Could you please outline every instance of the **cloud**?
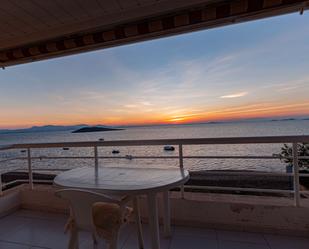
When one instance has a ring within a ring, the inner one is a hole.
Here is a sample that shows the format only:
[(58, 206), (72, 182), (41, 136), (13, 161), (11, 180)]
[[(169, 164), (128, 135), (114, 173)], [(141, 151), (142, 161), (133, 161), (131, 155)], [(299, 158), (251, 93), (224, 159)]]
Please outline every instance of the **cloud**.
[(153, 104), (147, 101), (142, 101), (141, 104), (145, 106), (152, 106)]
[(298, 86), (289, 86), (285, 87), (278, 89), (279, 92), (283, 92), (297, 89), (300, 87)]
[(294, 110), (299, 110), (303, 108), (307, 108), (309, 106), (309, 102), (299, 103), (290, 103), (284, 104), (280, 102), (277, 103), (273, 102), (266, 102), (264, 103), (260, 103), (252, 104), (244, 106), (240, 106), (228, 108), (220, 109), (209, 112), (207, 113), (210, 114), (218, 114), (230, 115), (241, 114), (252, 114), (272, 112), (275, 114), (275, 112), (283, 111), (287, 113)]
[(237, 98), (245, 96), (249, 93), (247, 92), (238, 92), (240, 93), (235, 93), (227, 95), (220, 96), (220, 98)]
[(153, 104), (147, 101), (141, 101), (141, 102), (129, 104), (125, 104), (123, 107), (131, 109), (129, 108), (139, 108), (147, 106), (148, 107), (152, 106)]
[(171, 117), (173, 118), (186, 118), (190, 117), (197, 116), (201, 115), (201, 113), (190, 113), (188, 114), (175, 115)]
[(126, 108), (136, 108), (138, 106), (133, 104), (132, 104), (128, 104), (123, 106)]

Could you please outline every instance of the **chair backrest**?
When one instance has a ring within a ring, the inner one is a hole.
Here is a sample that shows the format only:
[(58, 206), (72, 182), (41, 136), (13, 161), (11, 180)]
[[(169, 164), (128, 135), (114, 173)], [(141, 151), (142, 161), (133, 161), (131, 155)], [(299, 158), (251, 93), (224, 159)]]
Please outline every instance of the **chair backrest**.
[(119, 200), (99, 193), (88, 191), (76, 189), (64, 189), (62, 190), (56, 191), (56, 195), (61, 198), (68, 200), (70, 202), (71, 214), (73, 216), (75, 224), (79, 230), (80, 229), (92, 231), (93, 227), (92, 220), (92, 205), (97, 202), (106, 202), (120, 204), (122, 203)]

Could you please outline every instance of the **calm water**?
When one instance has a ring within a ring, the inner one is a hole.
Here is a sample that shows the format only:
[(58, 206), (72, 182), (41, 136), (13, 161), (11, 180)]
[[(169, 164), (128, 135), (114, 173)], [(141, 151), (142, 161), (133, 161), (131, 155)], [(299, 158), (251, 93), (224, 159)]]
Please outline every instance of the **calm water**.
[[(154, 139), (175, 138), (192, 138), (225, 137), (264, 136), (289, 135), (309, 135), (309, 120), (302, 120), (298, 121), (286, 121), (264, 122), (213, 124), (142, 127), (133, 127), (118, 131), (87, 133), (55, 132), (0, 134), (0, 144), (47, 142), (84, 141), (96, 141), (101, 138), (108, 140)], [(241, 170), (274, 171), (278, 172), (285, 171), (285, 165), (278, 160), (245, 159), (187, 159), (184, 161), (186, 169), (195, 170)], [(270, 156), (274, 153), (279, 153), (282, 145), (278, 144), (260, 144), (256, 145), (196, 145), (184, 146), (184, 155), (212, 155), (242, 155), (246, 156), (253, 155), (259, 155)], [(120, 150), (120, 154), (115, 156), (133, 155), (134, 156), (170, 156), (177, 155), (179, 151), (169, 152), (164, 152), (162, 146), (140, 146), (138, 147), (108, 147), (100, 148), (99, 154), (103, 156), (114, 156), (111, 152), (114, 148)], [(173, 167), (178, 165), (178, 161), (174, 159), (135, 159), (131, 160), (125, 159), (105, 159), (100, 161), (100, 166), (115, 163), (131, 167), (149, 167), (153, 166), (168, 167)], [(87, 164), (93, 166), (93, 160), (43, 160), (34, 161), (34, 167), (42, 169), (57, 168), (69, 168), (76, 167)], [(78, 156), (76, 155), (85, 156), (93, 155), (93, 150), (85, 148), (72, 148), (66, 152), (59, 147), (58, 149), (38, 149), (33, 151), (33, 156)], [(1, 172), (26, 167), (26, 162), (16, 160), (14, 161), (0, 163)], [(18, 156), (24, 156), (25, 153), (18, 150), (12, 150), (10, 151), (0, 152), (0, 160), (7, 158)]]

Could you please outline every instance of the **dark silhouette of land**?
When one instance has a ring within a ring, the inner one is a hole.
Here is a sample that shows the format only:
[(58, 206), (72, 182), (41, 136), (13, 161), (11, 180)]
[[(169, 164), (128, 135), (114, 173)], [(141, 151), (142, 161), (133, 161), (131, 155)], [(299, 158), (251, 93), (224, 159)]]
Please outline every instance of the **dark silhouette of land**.
[(72, 131), (72, 133), (76, 133), (93, 132), (98, 132), (107, 131), (111, 131), (124, 130), (122, 129), (115, 128), (103, 127), (99, 127), (96, 126), (92, 127), (85, 127)]

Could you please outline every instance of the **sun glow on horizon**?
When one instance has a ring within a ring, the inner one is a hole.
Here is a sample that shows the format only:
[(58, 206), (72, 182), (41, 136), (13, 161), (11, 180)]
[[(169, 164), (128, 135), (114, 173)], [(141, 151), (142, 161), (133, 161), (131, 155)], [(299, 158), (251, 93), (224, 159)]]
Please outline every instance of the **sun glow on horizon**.
[(138, 125), (178, 124), (278, 117), (309, 117), (309, 75), (308, 71), (309, 65), (308, 55), (309, 51), (309, 15), (300, 16), (295, 14), (235, 25), (183, 35), (123, 46), (99, 51), (12, 67), (1, 71), (0, 112), (0, 128), (22, 128), (34, 126), (53, 125), (99, 124), (115, 126)]
[(26, 125), (17, 125), (2, 127), (0, 125), (0, 128), (22, 128), (34, 126), (42, 126), (47, 124), (58, 125), (75, 125), (79, 124), (96, 125), (124, 126), (137, 125), (149, 125), (172, 124), (182, 124), (206, 122), (227, 121), (235, 121), (245, 119), (271, 118), (282, 117), (295, 117), (302, 116), (304, 117), (309, 116), (308, 109), (309, 111), (309, 102), (304, 103), (284, 104), (278, 103), (277, 105), (268, 103), (260, 103), (247, 106), (240, 106), (228, 107), (218, 110), (206, 111), (208, 112), (192, 113), (186, 112), (186, 113), (174, 115), (162, 114), (153, 115), (153, 114), (136, 117), (130, 116), (129, 118), (119, 117), (112, 117), (104, 119), (82, 120), (86, 122), (82, 122), (78, 119), (65, 122), (47, 122), (43, 120), (40, 122), (29, 123)]

